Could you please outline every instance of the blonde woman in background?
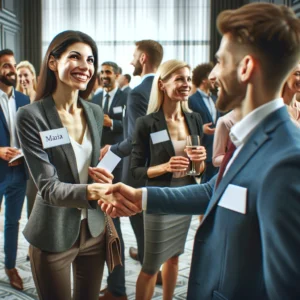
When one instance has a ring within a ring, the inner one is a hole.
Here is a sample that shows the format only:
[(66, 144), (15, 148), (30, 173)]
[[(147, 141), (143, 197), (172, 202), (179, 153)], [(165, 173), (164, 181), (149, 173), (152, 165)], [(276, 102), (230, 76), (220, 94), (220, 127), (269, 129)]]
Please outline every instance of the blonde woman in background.
[(293, 69), (283, 87), (282, 96), (283, 99), (285, 104), (287, 105), (288, 111), (290, 115), (293, 122), (299, 127), (300, 127), (300, 105), (296, 99), (296, 95), (300, 93), (300, 62), (298, 62), (297, 66)]
[(36, 74), (34, 66), (28, 61), (24, 60), (26, 61), (22, 61), (16, 66), (17, 72), (17, 76), (18, 78), (17, 83), (16, 90), (21, 92), (29, 96), (31, 103), (35, 100), (36, 95), (37, 83)]

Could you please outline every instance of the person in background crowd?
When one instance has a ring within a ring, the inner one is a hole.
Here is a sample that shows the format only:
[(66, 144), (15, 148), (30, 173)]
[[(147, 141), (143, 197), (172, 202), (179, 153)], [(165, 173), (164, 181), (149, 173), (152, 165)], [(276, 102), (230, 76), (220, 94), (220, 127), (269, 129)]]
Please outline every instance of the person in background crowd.
[[(0, 210), (2, 205), (3, 195), (5, 200), (4, 238), (5, 271), (12, 287), (18, 290), (23, 290), (23, 282), (15, 267), (16, 263), (18, 240), (19, 222), (25, 196), (27, 175), (26, 176), (24, 160), (21, 156), (17, 159), (18, 155), (22, 155), (15, 127), (16, 119), (16, 113), (19, 108), (30, 103), (29, 97), (19, 92), (14, 89), (17, 79), (16, 63), (13, 51), (9, 49), (4, 49), (0, 51), (0, 171)], [(13, 162), (9, 162), (13, 159), (15, 159)]]
[(129, 84), (131, 80), (131, 76), (128, 74), (123, 74), (125, 75), (120, 75), (118, 82), (119, 86), (119, 87), (123, 92), (127, 94), (132, 90), (130, 86), (129, 85)]
[[(146, 180), (146, 185), (151, 186), (172, 186), (170, 187), (189, 185), (197, 183), (194, 176), (186, 175), (189, 169), (190, 161), (186, 153), (186, 136), (191, 135), (197, 135), (202, 138), (203, 133), (201, 116), (197, 113), (190, 113), (187, 102), (191, 88), (190, 68), (184, 61), (170, 60), (161, 65), (158, 69), (153, 82), (148, 109), (147, 116), (137, 118), (135, 133), (133, 139), (133, 146), (131, 164), (131, 169), (134, 177), (138, 180), (142, 178)], [(152, 299), (157, 275), (162, 264), (163, 299), (168, 300), (173, 298), (178, 272), (179, 255), (183, 253), (186, 239), (192, 216), (184, 216), (152, 214), (146, 214), (144, 216), (145, 243), (144, 260), (137, 282), (136, 291), (136, 299)], [(189, 155), (190, 159), (195, 162), (195, 168), (201, 174), (205, 167), (206, 152), (204, 146), (200, 146), (195, 150), (190, 150)], [(159, 136), (165, 130), (169, 138), (155, 142), (154, 135)]]

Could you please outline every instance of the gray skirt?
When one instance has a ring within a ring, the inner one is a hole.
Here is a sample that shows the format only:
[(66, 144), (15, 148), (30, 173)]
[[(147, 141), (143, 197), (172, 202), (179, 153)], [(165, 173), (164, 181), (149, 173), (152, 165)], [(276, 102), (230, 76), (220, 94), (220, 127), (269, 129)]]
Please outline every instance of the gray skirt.
[[(144, 262), (142, 267), (142, 271), (148, 274), (154, 274), (159, 271), (161, 265), (169, 259), (178, 256), (184, 252), (185, 243), (191, 220), (191, 216), (182, 215), (152, 214), (148, 214), (144, 212), (144, 230), (145, 236), (144, 241), (145, 245), (144, 254)], [(170, 187), (183, 186), (193, 184), (195, 184), (194, 179), (189, 176), (181, 178), (173, 178)]]

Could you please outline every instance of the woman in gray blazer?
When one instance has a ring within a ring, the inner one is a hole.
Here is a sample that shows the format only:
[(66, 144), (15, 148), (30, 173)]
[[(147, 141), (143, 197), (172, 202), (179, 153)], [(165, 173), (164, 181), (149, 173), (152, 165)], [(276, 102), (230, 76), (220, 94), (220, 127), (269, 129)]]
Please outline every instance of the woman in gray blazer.
[[(34, 206), (28, 222), (24, 230), (25, 238), (30, 242), (30, 258), (32, 271), (39, 299), (60, 300), (82, 299), (97, 300), (99, 294), (105, 258), (105, 224), (104, 217), (95, 200), (100, 199), (99, 192), (103, 187), (101, 183), (108, 183), (112, 181), (112, 175), (104, 170), (96, 167), (99, 159), (103, 117), (100, 107), (84, 100), (90, 93), (94, 84), (98, 62), (97, 48), (95, 42), (86, 34), (76, 31), (64, 31), (56, 36), (50, 44), (41, 67), (37, 96), (35, 102), (19, 110), (17, 117), (17, 130), (25, 158), (38, 191)], [(70, 278), (71, 266), (73, 271), (73, 298)]]
[[(189, 112), (187, 102), (191, 87), (190, 67), (184, 62), (176, 60), (169, 60), (160, 66), (155, 76), (152, 86), (147, 115), (137, 119), (133, 143), (131, 166), (133, 176), (137, 179), (147, 179), (147, 186), (178, 186), (196, 184), (195, 178), (187, 175), (189, 160), (185, 152), (187, 134), (203, 136), (201, 114)], [(137, 281), (136, 294), (136, 299), (142, 300), (151, 299), (153, 294), (157, 275), (162, 263), (163, 299), (172, 299), (178, 273), (178, 256), (183, 253), (185, 242), (191, 219), (191, 216), (173, 215), (151, 215), (146, 213), (144, 216), (145, 246), (143, 266)], [(199, 172), (204, 171), (204, 162), (206, 158), (206, 151), (204, 147), (200, 146), (189, 154), (190, 159), (194, 161)]]

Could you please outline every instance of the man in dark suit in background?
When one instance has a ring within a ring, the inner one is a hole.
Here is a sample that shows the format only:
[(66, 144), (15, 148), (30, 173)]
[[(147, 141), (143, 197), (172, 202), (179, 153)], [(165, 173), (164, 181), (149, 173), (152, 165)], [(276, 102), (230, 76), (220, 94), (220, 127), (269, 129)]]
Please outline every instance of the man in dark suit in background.
[[(101, 156), (104, 156), (109, 149), (117, 155), (123, 158), (122, 182), (134, 187), (140, 187), (145, 185), (145, 181), (143, 180), (138, 181), (134, 179), (130, 170), (130, 166), (131, 160), (130, 156), (132, 148), (132, 138), (135, 128), (135, 122), (138, 117), (146, 115), (154, 75), (162, 60), (163, 56), (163, 47), (157, 41), (151, 40), (142, 40), (135, 43), (136, 47), (133, 55), (133, 59), (131, 63), (134, 67), (133, 76), (141, 76), (142, 82), (128, 94), (127, 103), (124, 121), (124, 137), (123, 141), (113, 145), (111, 147), (107, 146), (102, 149)], [(141, 213), (129, 218), (137, 240), (138, 249), (136, 254), (136, 249), (131, 249), (131, 256), (138, 259), (141, 263), (143, 262), (144, 246), (144, 238), (143, 215)], [(116, 283), (112, 282), (108, 283), (108, 287), (102, 299), (119, 299), (115, 297), (113, 297), (113, 288)]]
[(118, 82), (119, 86), (119, 87), (122, 91), (128, 95), (128, 93), (132, 90), (130, 86), (129, 85), (129, 84), (131, 80), (131, 76), (128, 74), (123, 74), (125, 75), (120, 75)]
[(5, 271), (10, 281), (12, 287), (19, 290), (23, 290), (23, 282), (15, 267), (16, 263), (19, 222), (20, 218), (26, 191), (26, 184), (27, 176), (25, 170), (25, 163), (23, 158), (20, 158), (11, 163), (8, 162), (21, 153), (17, 135), (15, 128), (15, 121), (16, 113), (19, 107), (26, 105), (30, 103), (29, 97), (15, 90), (14, 88), (17, 79), (16, 68), (16, 63), (13, 51), (8, 49), (0, 50), (0, 210), (3, 195), (5, 199), (5, 215), (4, 238)]
[(212, 85), (211, 81), (207, 78), (214, 66), (210, 63), (206, 63), (197, 66), (192, 73), (192, 81), (197, 90), (189, 99), (189, 108), (195, 112), (200, 113), (203, 123), (203, 128), (204, 136), (200, 144), (206, 148), (207, 154), (206, 165), (206, 169), (201, 179), (202, 183), (209, 181), (217, 172), (218, 168), (214, 167), (212, 163), (212, 155), (215, 126), (220, 114), (215, 107), (216, 97), (211, 93)]
[(300, 243), (300, 187), (299, 183), (300, 171), (300, 131), (291, 120), (281, 95), (282, 87), (292, 69), (296, 66), (300, 59), (300, 21), (289, 7), (265, 3), (251, 3), (234, 10), (225, 10), (217, 17), (217, 26), (223, 37), (216, 57), (218, 61), (209, 77), (215, 79), (218, 90), (217, 108), (224, 112), (240, 107), (242, 119), (231, 128), (230, 135), (232, 144), (226, 154), (218, 174), (208, 183), (178, 188), (160, 188), (152, 187), (136, 190), (120, 183), (107, 189), (103, 186), (103, 193), (117, 192), (119, 197), (107, 196), (106, 203), (117, 205), (113, 208), (105, 203), (101, 208), (113, 216), (122, 216), (122, 206), (131, 207), (132, 211), (139, 211), (143, 207), (148, 213), (199, 214), (205, 212), (204, 218), (196, 233), (192, 258), (187, 300), (280, 300), (284, 299), (298, 300), (300, 295), (300, 259), (299, 255)]

